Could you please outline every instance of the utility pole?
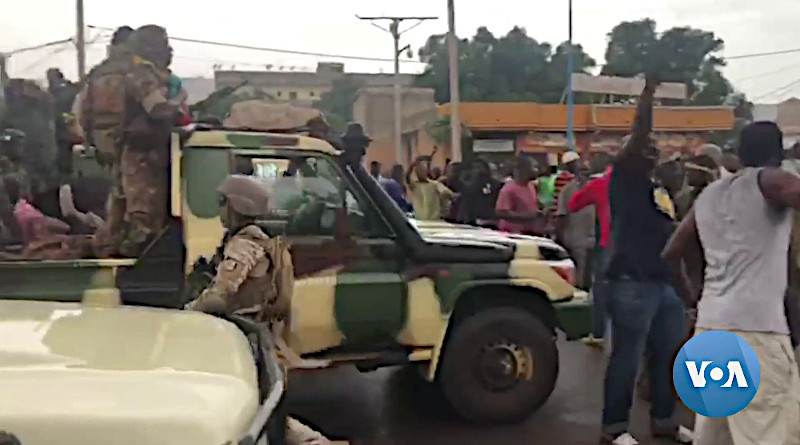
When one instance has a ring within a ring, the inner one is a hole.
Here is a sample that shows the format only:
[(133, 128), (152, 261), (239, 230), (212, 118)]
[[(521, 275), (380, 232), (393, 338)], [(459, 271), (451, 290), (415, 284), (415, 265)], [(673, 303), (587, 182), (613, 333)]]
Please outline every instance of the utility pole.
[(6, 64), (8, 59), (6, 54), (0, 52), (0, 88), (5, 87), (8, 81), (7, 65)]
[(85, 29), (84, 22), (84, 4), (83, 0), (76, 0), (76, 22), (77, 27), (76, 32), (76, 38), (75, 42), (77, 49), (77, 63), (79, 79), (81, 82), (85, 79), (86, 71), (85, 41), (84, 30)]
[(459, 77), (458, 54), (458, 41), (455, 29), (455, 21), (454, 0), (448, 0), (447, 4), (448, 10), (448, 33), (447, 38), (449, 61), (449, 78), (450, 94), (451, 116), (451, 151), (454, 162), (462, 162), (462, 156), (460, 105)]
[(572, 85), (572, 74), (574, 70), (573, 49), (573, 40), (572, 0), (569, 0), (568, 5), (568, 43), (567, 78), (567, 105), (568, 109), (567, 120), (567, 140), (568, 150), (575, 151), (574, 136), (573, 130), (574, 126), (574, 95)]
[[(387, 16), (373, 17), (363, 17), (356, 15), (361, 20), (366, 20), (370, 21), (372, 25), (392, 35), (394, 43), (394, 76), (393, 83), (394, 105), (394, 127), (393, 136), (395, 153), (395, 157), (398, 163), (404, 164), (406, 160), (403, 152), (402, 143), (402, 95), (399, 62), (400, 54), (410, 48), (407, 44), (404, 48), (400, 48), (400, 36), (406, 32), (418, 26), (423, 22), (429, 20), (436, 20), (438, 17), (391, 17)], [(417, 21), (417, 23), (402, 31), (400, 29), (401, 22), (411, 20)], [(389, 29), (379, 26), (374, 22), (385, 20), (390, 22)]]

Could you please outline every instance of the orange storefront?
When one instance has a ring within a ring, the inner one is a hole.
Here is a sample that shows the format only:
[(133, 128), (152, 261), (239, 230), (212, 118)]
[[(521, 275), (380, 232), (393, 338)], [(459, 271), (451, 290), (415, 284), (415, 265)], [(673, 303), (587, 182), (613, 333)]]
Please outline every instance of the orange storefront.
[[(547, 159), (551, 165), (557, 162), (560, 154), (566, 152), (567, 106), (562, 104), (517, 103), (480, 103), (468, 102), (461, 104), (460, 111), (462, 121), (472, 132), (474, 154), (480, 155), (484, 147), (507, 147), (501, 152), (497, 150), (492, 155), (526, 153)], [(733, 109), (729, 107), (656, 107), (654, 111), (654, 133), (660, 149), (669, 152), (689, 153), (708, 141), (708, 132), (731, 130), (735, 122)], [(631, 127), (636, 108), (631, 105), (575, 105), (574, 110), (574, 128), (576, 149), (583, 154), (613, 151), (619, 147), (621, 140)], [(450, 104), (445, 104), (438, 107), (439, 116), (450, 115)], [(505, 140), (507, 144), (497, 144)]]

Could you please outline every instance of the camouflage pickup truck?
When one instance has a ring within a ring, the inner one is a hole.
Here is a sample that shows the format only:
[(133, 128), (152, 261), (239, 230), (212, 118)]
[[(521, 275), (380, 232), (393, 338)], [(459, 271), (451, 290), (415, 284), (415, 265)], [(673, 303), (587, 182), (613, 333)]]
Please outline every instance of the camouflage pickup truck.
[(159, 240), (139, 258), (110, 271), (103, 261), (40, 262), (36, 264), (0, 263), (0, 298), (78, 299), (86, 292), (118, 291), (126, 304), (181, 308), (185, 273), (210, 262), (223, 237), (216, 188), (228, 174), (247, 174), (261, 177), (275, 189), (271, 212), (258, 222), (271, 236), (282, 236), (290, 241), (296, 278), (288, 342), (302, 357), (328, 359), (333, 364), (354, 364), (363, 370), (402, 364), (417, 364), (426, 378), (439, 383), (455, 410), (466, 419), (485, 422), (507, 422), (525, 419), (545, 402), (553, 390), (558, 372), (557, 331), (562, 331), (569, 340), (583, 337), (590, 329), (590, 313), (586, 294), (573, 287), (574, 266), (565, 250), (550, 240), (440, 223), (423, 223), (409, 220), (362, 167), (360, 158), (343, 154), (323, 140), (296, 135), (200, 128), (188, 134), (173, 136), (172, 164), (171, 223)]

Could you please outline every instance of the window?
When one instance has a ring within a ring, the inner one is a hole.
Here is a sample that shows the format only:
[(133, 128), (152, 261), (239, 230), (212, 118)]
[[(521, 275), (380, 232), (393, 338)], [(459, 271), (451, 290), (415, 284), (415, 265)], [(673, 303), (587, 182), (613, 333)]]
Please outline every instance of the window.
[(264, 181), (264, 185), (272, 190), (267, 212), (258, 219), (260, 225), (271, 235), (304, 235), (335, 236), (339, 218), (346, 218), (346, 226), (351, 235), (362, 237), (375, 236), (387, 232), (374, 229), (385, 227), (380, 219), (376, 219), (373, 209), (355, 193), (343, 176), (337, 165), (327, 158), (312, 156), (284, 157), (264, 157), (243, 155), (236, 157), (234, 164), (236, 173), (256, 176)]
[(289, 99), (292, 100), (296, 100), (297, 98), (297, 92), (295, 91), (293, 91), (289, 93)]

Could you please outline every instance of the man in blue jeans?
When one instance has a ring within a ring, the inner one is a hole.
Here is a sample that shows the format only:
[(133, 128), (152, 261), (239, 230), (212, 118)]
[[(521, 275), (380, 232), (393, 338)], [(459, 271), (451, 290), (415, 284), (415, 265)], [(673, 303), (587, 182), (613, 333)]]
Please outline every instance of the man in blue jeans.
[(607, 366), (604, 387), (603, 430), (600, 444), (638, 444), (628, 432), (630, 412), (639, 365), (645, 351), (649, 352), (649, 367), (651, 383), (651, 432), (655, 437), (670, 438), (681, 444), (678, 424), (674, 418), (676, 403), (672, 382), (672, 369), (673, 357), (685, 336), (685, 307), (671, 286), (669, 269), (661, 258), (661, 253), (673, 230), (673, 221), (659, 208), (654, 199), (653, 172), (660, 154), (651, 139), (653, 95), (659, 82), (649, 75), (638, 105), (631, 135), (623, 144), (623, 148), (614, 163), (609, 188), (611, 215), (611, 245), (606, 272), (611, 288), (607, 306), (612, 325), (612, 353)]

